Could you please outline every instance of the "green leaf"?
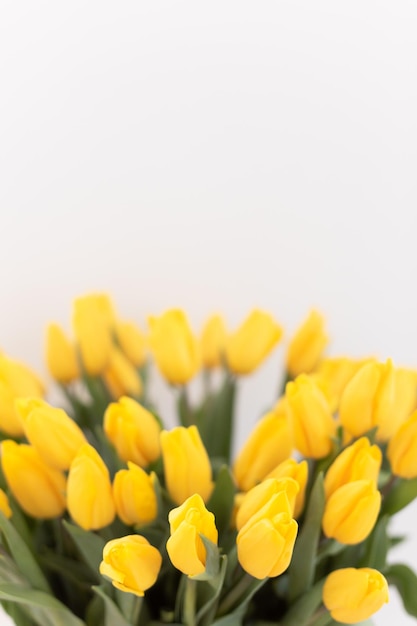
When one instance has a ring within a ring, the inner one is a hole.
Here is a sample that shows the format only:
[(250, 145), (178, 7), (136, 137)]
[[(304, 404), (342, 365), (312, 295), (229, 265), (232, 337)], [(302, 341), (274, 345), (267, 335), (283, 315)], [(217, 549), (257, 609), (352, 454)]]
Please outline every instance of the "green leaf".
[(280, 620), (280, 626), (303, 626), (308, 623), (309, 623), (310, 619), (322, 602), (322, 592), (325, 580), (326, 579), (322, 579), (293, 603), (281, 622)]
[(27, 545), (23, 540), (14, 527), (4, 515), (3, 513), (0, 513), (0, 527), (6, 539), (9, 550), (18, 568), (32, 585), (36, 589), (48, 592), (51, 591), (48, 583), (42, 571), (33, 554)]
[(30, 615), (30, 610), (28, 614), (24, 607), (14, 602), (3, 601), (2, 605), (4, 609), (11, 618), (13, 622), (16, 626), (33, 626), (33, 620)]
[(200, 581), (206, 581), (210, 580), (214, 578), (218, 575), (219, 571), (219, 550), (218, 546), (211, 541), (206, 537), (200, 533), (200, 537), (203, 543), (206, 550), (206, 567), (204, 572), (191, 577), (193, 580)]
[(78, 618), (64, 605), (57, 600), (54, 596), (35, 589), (21, 587), (11, 584), (0, 584), (0, 600), (10, 601), (29, 606), (34, 620), (41, 626), (85, 626), (85, 623)]
[(396, 483), (384, 498), (381, 509), (381, 513), (392, 516), (412, 502), (417, 496), (417, 478), (407, 480), (399, 478)]
[(220, 557), (221, 561), (219, 571), (216, 577), (206, 582), (199, 585), (199, 589), (198, 598), (200, 607), (197, 614), (196, 621), (199, 626), (209, 626), (212, 622), (217, 606), (217, 602), (223, 587), (227, 564), (227, 557), (224, 555)]
[(312, 489), (303, 524), (302, 529), (295, 543), (293, 555), (289, 569), (289, 596), (291, 602), (308, 590), (313, 583), (315, 570), (315, 558), (321, 532), (321, 525), (325, 501), (323, 481), (323, 475), (321, 472), (317, 477)]
[(214, 513), (216, 521), (217, 528), (220, 534), (229, 529), (234, 505), (234, 498), (236, 491), (235, 484), (230, 469), (227, 465), (223, 465), (218, 473), (214, 489), (207, 504), (208, 510)]
[(406, 564), (395, 564), (389, 566), (385, 573), (388, 582), (396, 587), (401, 597), (405, 610), (412, 616), (417, 617), (417, 595), (416, 591), (417, 587), (417, 576)]
[(99, 566), (102, 560), (103, 551), (106, 541), (94, 533), (82, 529), (64, 520), (63, 525), (73, 540), (86, 563), (94, 573), (97, 581), (100, 581), (99, 570)]
[(389, 516), (385, 515), (379, 519), (371, 534), (365, 542), (365, 554), (361, 562), (360, 566), (373, 568), (383, 572), (385, 568), (388, 551), (390, 544), (390, 540), (387, 532), (389, 520)]
[(111, 598), (106, 594), (103, 586), (94, 586), (92, 588), (95, 593), (103, 599), (105, 606), (105, 621), (103, 626), (132, 626), (124, 617), (119, 609)]
[(197, 424), (201, 436), (210, 458), (221, 458), (224, 462), (229, 463), (231, 454), (231, 446), (233, 435), (233, 426), (234, 406), (236, 391), (236, 380), (229, 375), (227, 375), (219, 391), (210, 394), (201, 408), (198, 415)]

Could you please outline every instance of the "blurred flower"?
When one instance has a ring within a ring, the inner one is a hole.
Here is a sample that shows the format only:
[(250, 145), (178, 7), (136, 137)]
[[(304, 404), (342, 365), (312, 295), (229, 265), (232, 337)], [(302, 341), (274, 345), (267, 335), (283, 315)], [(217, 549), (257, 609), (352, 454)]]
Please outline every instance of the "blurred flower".
[(376, 361), (370, 358), (357, 360), (345, 357), (327, 358), (320, 363), (314, 375), (317, 376), (317, 382), (322, 388), (326, 388), (326, 394), (329, 398), (332, 409), (337, 410), (339, 406), (341, 397), (346, 386), (356, 373), (366, 364)]
[(322, 523), (323, 532), (327, 537), (335, 539), (344, 544), (357, 544), (364, 540), (373, 529), (379, 513), (381, 502), (381, 496), (373, 480), (355, 480), (336, 489), (326, 502)]
[(318, 312), (313, 310), (297, 331), (290, 341), (287, 352), (286, 361), (287, 371), (293, 378), (303, 373), (309, 374), (316, 366), (322, 355), (324, 349), (328, 342), (328, 338), (324, 328), (325, 321), (322, 315)]
[(131, 461), (144, 468), (159, 458), (161, 452), (160, 443), (160, 426), (153, 414), (131, 398), (121, 397), (117, 402), (109, 404), (105, 412), (103, 426), (106, 435), (115, 447), (120, 458), (125, 462)]
[(139, 374), (134, 366), (117, 346), (112, 346), (109, 362), (103, 374), (105, 382), (114, 398), (117, 399), (126, 394), (136, 397), (140, 396), (142, 392), (142, 382)]
[(148, 475), (142, 468), (132, 462), (128, 462), (128, 469), (123, 469), (118, 471), (115, 476), (113, 484), (113, 492), (116, 509), (117, 514), (124, 523), (128, 525), (143, 525), (149, 523), (154, 520), (157, 515), (157, 500), (154, 487), (155, 479), (155, 474)]
[(378, 428), (376, 436), (379, 441), (387, 441), (394, 433), (408, 416), (411, 405), (410, 399), (416, 391), (415, 377), (410, 371), (394, 369), (391, 359), (384, 364), (373, 362), (364, 365), (348, 383), (341, 399), (339, 415), (341, 423), (350, 435), (357, 437), (377, 426)]
[(3, 490), (4, 489), (0, 489), (0, 512), (4, 514), (6, 518), (10, 518), (12, 515), (12, 511), (10, 507), (8, 498), (6, 494)]
[(63, 330), (58, 324), (51, 323), (47, 326), (46, 335), (46, 362), (50, 375), (56, 380), (61, 383), (66, 384), (71, 382), (79, 377), (79, 371), (75, 347), (66, 336)]
[(271, 471), (266, 477), (266, 479), (273, 478), (293, 478), (297, 483), (299, 487), (294, 507), (294, 518), (298, 518), (300, 515), (304, 507), (305, 495), (308, 477), (308, 465), (306, 459), (299, 462), (293, 459), (286, 459)]
[(222, 363), (224, 356), (226, 341), (226, 329), (223, 317), (221, 315), (215, 314), (210, 317), (206, 322), (203, 328), (200, 341), (202, 361), (203, 366), (209, 369), (219, 367)]
[(135, 323), (127, 321), (116, 321), (116, 336), (121, 349), (124, 354), (135, 367), (140, 367), (146, 362), (147, 346), (147, 341), (145, 335)]
[(87, 441), (81, 429), (66, 413), (63, 409), (53, 407), (41, 399), (35, 398), (25, 398), (16, 401), (16, 410), (22, 421), (26, 437), (46, 463), (57, 470), (67, 470), (79, 449)]
[(15, 400), (20, 397), (30, 396), (42, 398), (44, 394), (44, 388), (39, 378), (26, 366), (0, 353), (0, 430), (11, 436), (19, 436), (23, 435), (23, 426), (20, 419), (15, 410)]
[(74, 299), (73, 307), (73, 316), (72, 321), (77, 344), (85, 371), (92, 376), (97, 376), (103, 373), (110, 361), (112, 344), (112, 330), (115, 324), (115, 316), (111, 299), (105, 294), (91, 294)]
[(182, 385), (188, 382), (198, 371), (200, 364), (199, 350), (197, 341), (190, 328), (187, 317), (183, 311), (178, 309), (170, 309), (158, 317), (149, 318), (150, 332), (150, 344), (155, 361), (161, 373), (170, 383)]
[(393, 474), (406, 479), (417, 478), (417, 411), (415, 411), (401, 426), (391, 439), (388, 445), (387, 452), (387, 456), (389, 460)]
[(324, 484), (326, 499), (341, 486), (350, 482), (363, 479), (377, 482), (382, 460), (382, 453), (380, 449), (377, 445), (371, 445), (369, 441), (366, 437), (362, 437), (354, 443), (343, 450), (337, 457), (325, 474)]
[(18, 444), (10, 439), (1, 443), (1, 460), (4, 476), (13, 495), (23, 510), (32, 517), (44, 519), (61, 516), (65, 509), (65, 487), (66, 483), (64, 475), (59, 471), (48, 466), (41, 458), (34, 448), (25, 444)]
[(282, 328), (278, 325), (270, 314), (255, 308), (248, 316), (237, 330), (231, 335), (230, 335), (226, 344), (226, 360), (229, 367), (232, 372), (239, 375), (249, 374), (257, 368), (267, 357), (279, 341), (282, 335)]
[(389, 599), (387, 582), (383, 575), (375, 569), (367, 568), (347, 568), (336, 570), (330, 573), (327, 578), (323, 590), (323, 603), (330, 612), (332, 618), (340, 623), (355, 624), (366, 620), (379, 610)]
[(95, 449), (90, 444), (84, 444), (79, 450), (70, 467), (67, 485), (67, 504), (70, 515), (79, 526), (85, 530), (97, 530), (110, 524), (115, 516), (115, 508), (111, 484), (108, 469)]
[(236, 516), (236, 527), (238, 531), (248, 522), (250, 518), (269, 502), (272, 496), (282, 491), (286, 493), (292, 514), (293, 513), (296, 497), (299, 490), (299, 484), (292, 478), (286, 477), (281, 479), (273, 478), (267, 479), (255, 486), (246, 493), (241, 500)]
[(282, 408), (279, 412), (275, 410), (268, 413), (258, 422), (236, 458), (233, 469), (234, 474), (238, 487), (245, 492), (250, 489), (265, 477), (277, 464), (290, 456), (293, 445), (286, 410)]
[(282, 491), (271, 497), (268, 503), (252, 516), (239, 532), (236, 539), (237, 545), (238, 559), (243, 569), (252, 576), (258, 579), (277, 576), (286, 570), (290, 563), (298, 528), (297, 522), (292, 518), (291, 510), (286, 493)]
[(119, 590), (142, 596), (146, 590), (153, 586), (157, 579), (162, 563), (162, 557), (158, 550), (149, 543), (146, 538), (139, 535), (128, 535), (108, 542), (103, 549), (103, 560), (100, 565), (100, 573), (111, 580), (113, 585)]
[(218, 535), (213, 514), (207, 510), (200, 495), (195, 494), (190, 497), (179, 507), (171, 510), (168, 516), (171, 534), (166, 546), (169, 557), (174, 566), (183, 573), (189, 576), (193, 576), (203, 573), (206, 567), (206, 549), (200, 536), (202, 535), (217, 545)]
[(293, 381), (288, 383), (286, 387), (286, 395), (293, 431), (294, 441), (296, 449), (306, 457), (318, 459), (327, 456), (332, 449), (332, 438), (335, 433), (335, 424), (327, 401), (323, 393), (308, 375), (300, 375)]
[(211, 464), (206, 450), (203, 444), (196, 426), (187, 427), (177, 427), (169, 431), (161, 431), (161, 443), (166, 486), (171, 497), (178, 505), (182, 503), (193, 494), (199, 494), (206, 503), (213, 489)]

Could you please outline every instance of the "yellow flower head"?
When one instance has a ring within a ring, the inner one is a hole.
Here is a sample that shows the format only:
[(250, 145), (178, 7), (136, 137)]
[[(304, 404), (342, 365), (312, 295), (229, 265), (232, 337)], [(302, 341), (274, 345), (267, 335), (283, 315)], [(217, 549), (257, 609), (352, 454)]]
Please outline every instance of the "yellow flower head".
[(328, 338), (324, 328), (325, 324), (323, 316), (318, 311), (311, 311), (309, 315), (294, 335), (289, 344), (286, 358), (287, 370), (292, 377), (298, 376), (299, 374), (312, 372), (321, 358), (324, 349), (328, 342)]
[(134, 463), (128, 462), (128, 469), (123, 469), (118, 471), (115, 476), (113, 484), (113, 492), (116, 509), (117, 514), (126, 525), (139, 526), (152, 522), (155, 518), (157, 514), (157, 500), (154, 487), (155, 478), (155, 474), (148, 475), (143, 469)]
[(209, 369), (215, 368), (221, 366), (226, 344), (226, 329), (223, 317), (217, 314), (210, 317), (206, 322), (203, 328), (200, 341), (202, 362), (203, 366)]
[(110, 361), (112, 344), (112, 331), (115, 325), (115, 316), (111, 299), (105, 294), (91, 294), (75, 299), (73, 306), (73, 314), (72, 321), (77, 344), (83, 366), (87, 373), (92, 376), (97, 376), (103, 373)]
[(387, 450), (387, 456), (390, 462), (393, 474), (402, 478), (409, 479), (417, 477), (417, 411), (415, 411), (400, 427), (389, 442)]
[(50, 375), (59, 382), (66, 384), (71, 382), (79, 377), (79, 371), (75, 346), (67, 337), (61, 327), (58, 324), (52, 323), (48, 325), (46, 332), (46, 362)]

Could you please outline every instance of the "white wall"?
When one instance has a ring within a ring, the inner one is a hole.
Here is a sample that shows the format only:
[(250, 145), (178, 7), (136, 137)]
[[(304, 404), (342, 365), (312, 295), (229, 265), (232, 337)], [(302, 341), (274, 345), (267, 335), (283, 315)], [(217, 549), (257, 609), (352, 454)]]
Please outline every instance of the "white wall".
[[(417, 5), (413, 2), (366, 1), (196, 2), (20, 2), (3, 0), (0, 7), (0, 344), (4, 350), (42, 369), (41, 338), (45, 322), (54, 318), (67, 323), (72, 296), (93, 289), (111, 290), (123, 314), (145, 321), (146, 315), (176, 304), (186, 307), (194, 324), (199, 326), (207, 312), (220, 308), (234, 324), (255, 304), (273, 311), (290, 332), (313, 304), (326, 312), (333, 341), (332, 353), (391, 355), (398, 364), (417, 366), (416, 232), (417, 100)], [(241, 438), (273, 395), (278, 355), (245, 388), (241, 404)], [(401, 624), (408, 624), (395, 599), (374, 621), (381, 626), (401, 615)], [(397, 523), (411, 531), (417, 509), (414, 505)], [(401, 556), (417, 565), (415, 539)]]

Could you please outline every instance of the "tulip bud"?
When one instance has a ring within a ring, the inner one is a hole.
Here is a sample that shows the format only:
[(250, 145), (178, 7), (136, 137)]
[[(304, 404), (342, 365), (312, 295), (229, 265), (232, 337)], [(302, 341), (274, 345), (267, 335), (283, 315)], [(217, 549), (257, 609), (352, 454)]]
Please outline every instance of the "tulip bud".
[(286, 478), (278, 479), (274, 478), (267, 479), (254, 487), (247, 492), (242, 499), (236, 515), (236, 527), (238, 531), (247, 523), (252, 516), (265, 506), (274, 495), (282, 491), (286, 493), (292, 514), (293, 512), (297, 495), (299, 491), (299, 484), (292, 478)]
[(288, 372), (293, 378), (303, 373), (310, 373), (316, 366), (328, 341), (324, 328), (324, 318), (318, 311), (312, 311), (294, 335), (289, 344), (286, 359)]
[(128, 470), (124, 469), (118, 471), (115, 476), (113, 484), (113, 492), (116, 509), (116, 513), (125, 524), (139, 526), (152, 522), (157, 517), (157, 500), (154, 488), (155, 478), (155, 474), (148, 475), (142, 468), (132, 462), (128, 462)]
[(115, 516), (115, 508), (108, 469), (95, 449), (88, 444), (84, 444), (79, 450), (70, 467), (67, 485), (67, 504), (70, 515), (79, 526), (85, 530), (97, 530), (110, 524)]
[(267, 475), (266, 479), (273, 478), (279, 479), (282, 478), (293, 478), (297, 483), (299, 487), (294, 507), (294, 513), (293, 517), (297, 519), (300, 515), (304, 507), (306, 489), (308, 477), (308, 465), (306, 460), (299, 462), (293, 459), (287, 459), (281, 463)]
[(229, 367), (232, 372), (239, 375), (248, 374), (254, 371), (267, 357), (279, 341), (283, 333), (282, 328), (278, 325), (270, 314), (260, 310), (253, 310), (234, 334), (230, 336), (226, 344), (226, 360)]
[(133, 399), (126, 397), (121, 397), (118, 402), (109, 404), (104, 415), (104, 430), (106, 435), (115, 447), (120, 458), (125, 462), (131, 461), (142, 467), (146, 467), (152, 462), (157, 460), (160, 455), (160, 427), (154, 415)]
[(346, 386), (353, 377), (364, 365), (374, 362), (374, 359), (365, 359), (355, 360), (344, 357), (338, 358), (328, 358), (323, 360), (316, 371), (316, 374), (322, 385), (326, 387), (328, 395), (331, 397), (331, 405), (334, 410), (338, 409), (341, 397)]
[(7, 356), (0, 354), (0, 430), (13, 437), (23, 435), (23, 427), (20, 419), (15, 410), (15, 399), (19, 397), (31, 396), (40, 398), (43, 397), (44, 391), (43, 385), (36, 375), (28, 368), (24, 365), (7, 357)]
[(273, 496), (265, 506), (252, 516), (239, 532), (236, 538), (238, 559), (243, 569), (252, 576), (258, 579), (277, 576), (285, 571), (290, 563), (298, 528), (297, 522), (292, 517), (290, 507), (286, 493), (282, 491)]
[(287, 416), (285, 411), (270, 411), (258, 422), (235, 460), (233, 471), (238, 487), (244, 491), (248, 491), (265, 477), (276, 465), (290, 456), (292, 449), (292, 439)]
[(10, 518), (12, 515), (12, 511), (10, 507), (8, 498), (5, 492), (1, 489), (0, 490), (0, 512), (4, 514), (6, 518)]
[(79, 377), (79, 371), (75, 347), (69, 340), (62, 329), (58, 324), (52, 323), (48, 325), (46, 333), (46, 361), (49, 372), (54, 379), (61, 383), (66, 384), (71, 382)]
[(393, 474), (406, 479), (417, 478), (417, 410), (400, 427), (389, 442), (387, 450), (387, 456), (389, 460)]
[(1, 443), (1, 460), (4, 474), (9, 487), (13, 495), (22, 509), (30, 516), (43, 519), (58, 517), (65, 511), (65, 477), (61, 472), (46, 465), (34, 448), (25, 444), (18, 444), (10, 439)]
[(153, 317), (149, 318), (150, 332), (150, 344), (156, 364), (162, 374), (170, 383), (182, 385), (188, 382), (198, 371), (200, 364), (199, 348), (196, 339), (191, 330), (187, 317), (182, 310), (172, 309), (165, 312), (159, 317)]
[(183, 503), (187, 498), (196, 493), (200, 495), (206, 503), (213, 488), (210, 460), (197, 429), (194, 425), (187, 428), (178, 426), (170, 431), (161, 431), (161, 443), (166, 486), (173, 501), (179, 504)]
[(61, 409), (53, 407), (42, 400), (37, 398), (25, 398), (16, 401), (16, 410), (22, 421), (26, 437), (46, 463), (57, 470), (67, 470), (80, 447), (87, 442), (83, 432), (73, 420)]
[(146, 351), (147, 343), (146, 338), (137, 325), (132, 322), (124, 321), (118, 321), (116, 324), (116, 335), (120, 348), (124, 354), (135, 367), (140, 367), (146, 362)]
[(114, 345), (111, 350), (110, 360), (107, 368), (104, 373), (104, 379), (113, 397), (117, 399), (126, 394), (132, 396), (139, 397), (142, 392), (142, 382), (138, 372), (133, 365), (121, 351)]
[(335, 539), (344, 544), (357, 544), (364, 540), (373, 529), (379, 513), (381, 502), (381, 496), (373, 480), (357, 480), (341, 486), (332, 493), (326, 503), (322, 521), (323, 532), (327, 537)]
[(332, 571), (326, 579), (323, 590), (323, 603), (330, 612), (331, 617), (338, 622), (348, 624), (356, 624), (366, 620), (379, 610), (383, 605), (389, 601), (388, 586), (386, 579), (381, 573), (374, 569), (368, 568), (347, 568)]
[(166, 546), (169, 557), (173, 565), (183, 573), (189, 576), (193, 576), (203, 573), (206, 567), (206, 549), (200, 535), (217, 544), (218, 534), (215, 524), (214, 515), (205, 508), (201, 495), (195, 494), (190, 497), (179, 507), (171, 510), (168, 517), (170, 525), (170, 531), (171, 535)]
[(340, 419), (343, 426), (350, 435), (357, 437), (367, 432), (376, 426), (378, 427), (376, 436), (379, 441), (387, 441), (405, 420), (408, 416), (407, 412), (410, 408), (408, 388), (415, 393), (415, 381), (413, 376), (405, 376), (393, 367), (392, 363), (389, 359), (386, 364), (370, 363), (362, 367), (347, 385), (341, 399), (340, 408)]
[(226, 342), (226, 328), (223, 318), (219, 315), (212, 315), (207, 321), (203, 328), (200, 342), (201, 346), (202, 363), (206, 368), (210, 369), (218, 367), (222, 365), (222, 359), (224, 358), (224, 354)]
[(382, 460), (382, 453), (380, 449), (377, 445), (371, 445), (369, 441), (366, 437), (362, 437), (353, 444), (344, 449), (333, 462), (325, 475), (324, 484), (326, 500), (340, 487), (345, 484), (359, 480), (369, 480), (377, 482)]
[(296, 380), (287, 384), (286, 393), (296, 449), (306, 457), (318, 459), (326, 456), (332, 451), (332, 438), (335, 432), (335, 424), (327, 401), (323, 393), (315, 383), (307, 375), (300, 375)]
[(129, 535), (108, 541), (103, 550), (103, 560), (100, 565), (100, 573), (111, 580), (114, 587), (122, 591), (131, 593), (142, 597), (145, 591), (155, 584), (162, 564), (162, 557), (158, 550), (154, 547), (143, 537), (139, 535)]
[(88, 375), (95, 376), (102, 374), (110, 360), (112, 344), (112, 339), (111, 332), (115, 322), (113, 307), (109, 297), (104, 294), (92, 294), (75, 299), (73, 307), (73, 326), (83, 366)]

